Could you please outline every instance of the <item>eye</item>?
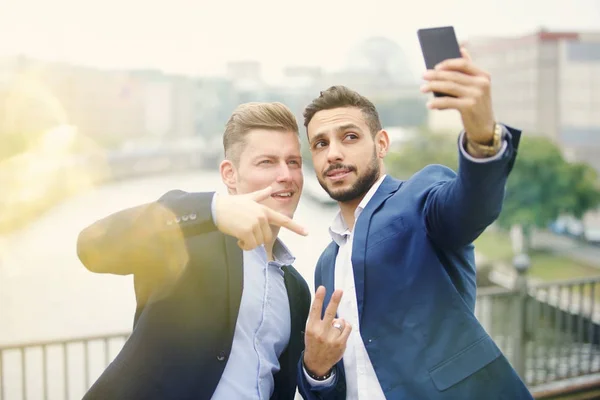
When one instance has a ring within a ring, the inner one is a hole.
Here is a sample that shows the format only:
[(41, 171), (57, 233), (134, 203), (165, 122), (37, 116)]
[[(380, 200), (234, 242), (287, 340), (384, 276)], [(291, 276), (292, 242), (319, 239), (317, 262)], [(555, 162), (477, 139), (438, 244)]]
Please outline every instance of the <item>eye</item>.
[(358, 139), (358, 135), (354, 133), (350, 133), (346, 134), (345, 138), (352, 139), (350, 140)]
[(258, 163), (260, 164), (270, 164), (271, 162), (271, 160), (270, 160), (266, 159), (268, 160), (263, 160)]
[(321, 147), (326, 145), (326, 142), (322, 140), (315, 142), (313, 146), (316, 149), (321, 148)]

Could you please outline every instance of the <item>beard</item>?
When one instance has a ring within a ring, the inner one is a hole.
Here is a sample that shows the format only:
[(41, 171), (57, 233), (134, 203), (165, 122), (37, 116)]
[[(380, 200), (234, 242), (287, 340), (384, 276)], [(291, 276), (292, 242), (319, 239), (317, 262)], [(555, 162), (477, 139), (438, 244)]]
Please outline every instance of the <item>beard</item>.
[[(367, 166), (365, 171), (352, 186), (346, 189), (337, 190), (328, 188), (324, 178), (319, 177), (318, 181), (321, 186), (333, 200), (343, 203), (351, 201), (363, 196), (367, 193), (372, 186), (378, 179), (380, 175), (380, 168), (375, 151), (374, 152), (371, 160)], [(335, 169), (347, 169), (350, 171), (356, 171), (355, 167), (338, 163), (338, 164), (331, 165), (323, 175), (326, 175), (328, 171)]]

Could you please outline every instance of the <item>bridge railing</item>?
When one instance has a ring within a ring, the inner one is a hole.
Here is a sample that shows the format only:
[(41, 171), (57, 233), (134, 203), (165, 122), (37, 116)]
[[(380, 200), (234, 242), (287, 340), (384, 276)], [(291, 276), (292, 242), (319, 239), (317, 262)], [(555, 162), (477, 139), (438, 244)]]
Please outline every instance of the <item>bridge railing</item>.
[(600, 374), (600, 277), (592, 278), (518, 286), (514, 290), (498, 289), (481, 289), (478, 294), (476, 315), (486, 330), (492, 337), (529, 387), (540, 387), (545, 384), (571, 380), (578, 377)]
[[(476, 316), (532, 390), (551, 382), (568, 381), (573, 378), (600, 373), (600, 277), (524, 286), (513, 290), (494, 288), (481, 288), (477, 296)], [(130, 333), (122, 332), (116, 334), (4, 346), (0, 346), (0, 400), (27, 399), (71, 399), (80, 398), (117, 354)]]
[(25, 343), (5, 346), (0, 346), (0, 400), (41, 399), (45, 400), (56, 399), (66, 400), (73, 399), (81, 399), (83, 395), (120, 350), (130, 333), (125, 332), (107, 335), (83, 337), (49, 341)]

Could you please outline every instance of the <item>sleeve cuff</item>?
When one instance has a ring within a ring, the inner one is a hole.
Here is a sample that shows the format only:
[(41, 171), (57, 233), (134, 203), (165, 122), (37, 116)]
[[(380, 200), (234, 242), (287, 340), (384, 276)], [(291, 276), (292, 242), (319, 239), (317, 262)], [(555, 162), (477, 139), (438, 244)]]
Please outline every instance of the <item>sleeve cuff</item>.
[(326, 379), (322, 381), (319, 381), (314, 379), (309, 376), (305, 368), (303, 367), (302, 367), (304, 375), (311, 387), (327, 387), (332, 385), (334, 381), (335, 377), (335, 367), (332, 372), (331, 376)]
[[(481, 158), (477, 158), (470, 155), (467, 151), (464, 144), (464, 139), (465, 131), (463, 130), (460, 135), (459, 140), (459, 147), (462, 155), (468, 160), (475, 163), (484, 163), (496, 161), (502, 158), (507, 150), (508, 146), (508, 142), (505, 138), (503, 141), (502, 146), (498, 153), (491, 157)], [(503, 125), (504, 135), (510, 135), (507, 129)]]
[(213, 222), (215, 226), (217, 225), (216, 210), (216, 199), (218, 195), (216, 192), (213, 195), (213, 197), (211, 203), (211, 214)]

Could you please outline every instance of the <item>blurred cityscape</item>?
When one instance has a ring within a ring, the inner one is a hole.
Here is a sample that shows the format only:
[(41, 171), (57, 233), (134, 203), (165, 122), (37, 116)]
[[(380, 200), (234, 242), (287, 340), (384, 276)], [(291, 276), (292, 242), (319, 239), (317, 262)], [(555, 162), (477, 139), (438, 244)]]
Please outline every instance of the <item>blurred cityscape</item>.
[(417, 75), (407, 67), (408, 63), (401, 48), (391, 40), (384, 38), (371, 38), (357, 46), (347, 67), (334, 73), (327, 73), (320, 67), (292, 65), (285, 69), (283, 82), (277, 86), (266, 84), (259, 61), (244, 61), (230, 62), (221, 77), (183, 76), (169, 75), (157, 70), (108, 71), (63, 64), (49, 63), (24, 57), (5, 59), (0, 66), (2, 99), (6, 105), (0, 128), (2, 136), (18, 132), (36, 132), (45, 130), (65, 122), (60, 120), (68, 116), (68, 123), (77, 127), (78, 131), (104, 147), (114, 148), (134, 142), (138, 145), (184, 139), (220, 139), (224, 125), (231, 112), (238, 104), (251, 101), (282, 101), (295, 111), (300, 122), (303, 107), (324, 88), (334, 84), (346, 84), (371, 97), (382, 107), (382, 116), (387, 126), (420, 126), (427, 122), (423, 96), (419, 96)]
[[(184, 76), (168, 75), (158, 70), (102, 70), (73, 65), (46, 62), (22, 56), (0, 59), (0, 99), (1, 103), (0, 132), (3, 142), (12, 135), (45, 131), (63, 124), (75, 125), (79, 132), (103, 147), (114, 148), (132, 143), (145, 144), (184, 139), (211, 139), (220, 137), (224, 124), (230, 113), (238, 104), (250, 101), (282, 101), (295, 111), (300, 123), (302, 108), (323, 89), (333, 84), (344, 84), (372, 98), (381, 111), (381, 116), (386, 127), (412, 128), (426, 126), (433, 130), (455, 132), (460, 127), (457, 115), (451, 112), (428, 112), (424, 106), (426, 98), (418, 91), (420, 71), (412, 71), (400, 46), (386, 37), (374, 37), (357, 44), (344, 69), (329, 74), (317, 66), (291, 65), (284, 70), (281, 85), (267, 85), (258, 61), (230, 62), (221, 77)], [(600, 33), (556, 32), (541, 30), (530, 35), (505, 38), (476, 38), (464, 44), (478, 64), (493, 75), (494, 105), (499, 118), (522, 128), (530, 135), (544, 135), (554, 140), (571, 160), (587, 161), (600, 171), (600, 159), (595, 156), (600, 148), (600, 62)]]
[[(456, 135), (462, 125), (456, 111), (428, 111), (425, 105), (427, 98), (419, 92), (420, 72), (411, 70), (402, 48), (392, 40), (384, 37), (371, 37), (355, 45), (349, 54), (344, 68), (330, 73), (318, 66), (292, 65), (286, 66), (279, 84), (268, 84), (259, 61), (230, 61), (220, 77), (172, 75), (158, 70), (104, 70), (19, 56), (0, 59), (0, 159), (19, 154), (43, 140), (54, 142), (66, 126), (76, 130), (77, 144), (71, 147), (70, 157), (88, 157), (90, 151), (141, 152), (167, 147), (198, 148), (215, 156), (221, 151), (221, 135), (228, 116), (238, 104), (251, 101), (281, 101), (293, 109), (301, 127), (303, 107), (323, 89), (336, 84), (347, 85), (372, 99), (378, 108), (384, 126), (389, 130), (394, 144), (401, 144), (423, 129)], [(493, 101), (498, 119), (523, 129), (528, 136), (545, 136), (558, 146), (567, 160), (585, 162), (600, 172), (600, 32), (555, 32), (542, 30), (519, 37), (476, 37), (464, 43), (478, 65), (490, 72), (493, 78)], [(15, 169), (19, 162), (14, 161), (0, 170)], [(576, 220), (573, 230), (585, 229)]]
[[(310, 165), (302, 114), (303, 108), (324, 89), (332, 85), (345, 85), (372, 99), (393, 142), (388, 171), (402, 178), (425, 163), (442, 163), (452, 167), (456, 157), (455, 141), (462, 125), (458, 111), (428, 111), (426, 101), (430, 98), (419, 91), (421, 71), (413, 69), (402, 46), (386, 36), (373, 36), (354, 44), (341, 68), (333, 71), (318, 65), (287, 65), (277, 83), (267, 78), (264, 63), (250, 59), (230, 61), (219, 76), (170, 74), (158, 69), (113, 70), (50, 61), (25, 55), (0, 58), (0, 299), (0, 333), (0, 400), (15, 398), (28, 387), (46, 393), (47, 382), (64, 380), (64, 388), (53, 388), (66, 398), (75, 380), (89, 386), (129, 335), (134, 301), (131, 282), (89, 273), (81, 266), (73, 248), (80, 228), (119, 208), (151, 200), (168, 189), (212, 190), (221, 182), (216, 169), (222, 157), (222, 133), (226, 122), (236, 105), (253, 101), (280, 101), (291, 108), (299, 122), (306, 169), (303, 201), (298, 211), (311, 232), (310, 243), (290, 236), (291, 247), (300, 255), (298, 269), (310, 283), (320, 246), (330, 240), (324, 227), (330, 221), (332, 201), (319, 186)], [(593, 377), (600, 392), (600, 209), (600, 32), (556, 31), (541, 29), (521, 36), (471, 37), (463, 43), (477, 65), (491, 73), (494, 110), (498, 120), (524, 130), (521, 154), (509, 181), (505, 209), (497, 222), (476, 240), (478, 298), (476, 315), (530, 387), (545, 391), (556, 380), (568, 386), (579, 376)], [(512, 260), (519, 251), (512, 227), (528, 227), (527, 263)], [(86, 346), (80, 357), (86, 368), (67, 367), (67, 349), (76, 344)], [(25, 370), (36, 356), (25, 357), (26, 352), (42, 348), (43, 374)], [(64, 351), (54, 364), (46, 363), (46, 348)], [(104, 349), (90, 350), (88, 361), (88, 344), (101, 341)], [(569, 197), (560, 192), (578, 192)]]

